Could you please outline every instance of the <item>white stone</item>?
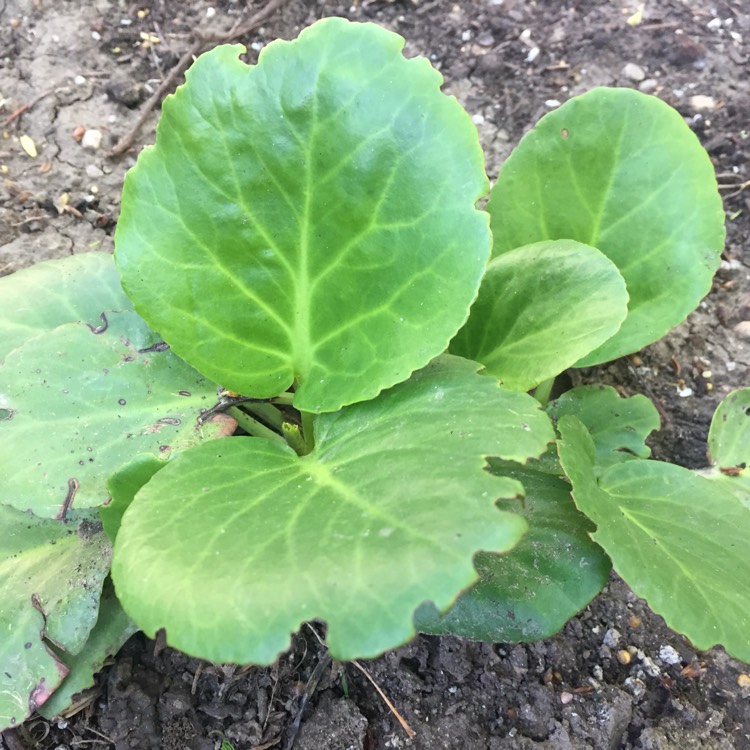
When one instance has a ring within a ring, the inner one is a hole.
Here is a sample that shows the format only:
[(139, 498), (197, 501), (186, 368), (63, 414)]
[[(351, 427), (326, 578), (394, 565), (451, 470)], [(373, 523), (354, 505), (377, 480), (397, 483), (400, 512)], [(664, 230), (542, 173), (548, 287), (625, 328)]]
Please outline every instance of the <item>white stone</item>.
[(659, 648), (659, 659), (664, 663), (670, 665), (681, 663), (681, 658), (678, 652), (670, 645), (665, 645)]
[(92, 129), (87, 129), (82, 137), (81, 142), (82, 147), (91, 150), (97, 150), (101, 145), (103, 136), (100, 130)]
[(706, 112), (710, 112), (716, 109), (716, 101), (713, 97), (704, 95), (694, 95), (688, 98), (688, 105), (693, 112), (697, 113)]
[(634, 63), (627, 63), (622, 70), (624, 76), (629, 79), (636, 82), (640, 82), (644, 80), (646, 75), (642, 67)]

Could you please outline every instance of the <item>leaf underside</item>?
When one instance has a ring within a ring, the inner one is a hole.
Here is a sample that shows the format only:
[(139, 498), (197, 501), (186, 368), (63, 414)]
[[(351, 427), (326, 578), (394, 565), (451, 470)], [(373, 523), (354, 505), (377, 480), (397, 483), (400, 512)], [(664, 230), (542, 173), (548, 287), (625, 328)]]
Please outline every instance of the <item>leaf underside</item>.
[(719, 265), (725, 237), (723, 208), (710, 159), (680, 114), (656, 98), (630, 89), (598, 88), (572, 99), (543, 117), (525, 137), (503, 165), (488, 204), (496, 256), (541, 240), (571, 239), (596, 247), (613, 261), (625, 279), (630, 297), (629, 314), (618, 333), (577, 364), (581, 366), (597, 364), (640, 349), (656, 340), (686, 317), (709, 291), (712, 277)]
[(236, 439), (198, 447), (178, 456), (148, 482), (125, 513), (115, 546), (113, 578), (124, 608), (148, 634), (166, 626), (168, 641), (186, 652), (216, 661), (270, 663), (288, 645), (290, 634), (305, 620), (320, 618), (328, 622), (327, 641), (333, 655), (340, 659), (373, 656), (413, 636), (413, 612), (425, 599), (447, 609), (459, 591), (477, 579), (471, 560), (477, 550), (505, 551), (515, 545), (527, 526), (520, 516), (495, 509), (497, 497), (513, 497), (521, 488), (515, 480), (491, 476), (485, 469), (485, 456), (496, 455), (521, 462), (542, 452), (553, 435), (548, 418), (528, 395), (503, 391), (494, 379), (476, 374), (477, 364), (446, 355), (379, 397), (315, 419), (315, 451), (301, 458), (281, 445), (259, 438)]
[(240, 62), (241, 46), (221, 46), (200, 57), (186, 75), (187, 83), (165, 101), (154, 148), (146, 149), (125, 180), (122, 212), (115, 239), (117, 262), (125, 287), (140, 314), (194, 367), (228, 388), (253, 397), (271, 397), (298, 383), (293, 402), (302, 411), (323, 412), (374, 396), (439, 355), (466, 319), (490, 253), (488, 219), (474, 204), (488, 189), (476, 128), (456, 100), (440, 93), (441, 77), (424, 58), (404, 59), (402, 38), (379, 27), (329, 17), (308, 28), (294, 42), (276, 41), (264, 48), (255, 67)]

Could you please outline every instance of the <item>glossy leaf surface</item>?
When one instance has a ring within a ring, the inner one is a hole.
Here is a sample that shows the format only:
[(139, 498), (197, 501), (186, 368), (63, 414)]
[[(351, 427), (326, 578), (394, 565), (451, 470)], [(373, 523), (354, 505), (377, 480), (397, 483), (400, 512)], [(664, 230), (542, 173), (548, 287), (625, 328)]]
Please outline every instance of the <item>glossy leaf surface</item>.
[(62, 259), (43, 262), (0, 279), (0, 363), (12, 349), (25, 343), (32, 337), (66, 323), (82, 321), (96, 327), (101, 325), (100, 313), (110, 310), (132, 311), (132, 305), (121, 289), (113, 258), (109, 253), (79, 253)]
[(107, 477), (136, 453), (148, 452), (165, 460), (174, 452), (205, 439), (232, 433), (235, 422), (224, 415), (199, 426), (197, 422), (201, 409), (214, 405), (217, 388), (168, 350), (164, 350), (157, 335), (151, 332), (134, 312), (105, 314), (104, 322), (96, 329), (83, 322), (66, 324), (12, 351), (0, 368), (0, 441), (14, 449), (0, 452), (0, 469), (9, 503), (21, 510), (31, 510), (40, 517), (63, 517), (70, 506), (79, 509), (103, 504), (109, 497), (105, 484)]
[(492, 474), (514, 478), (522, 483), (525, 491), (524, 498), (502, 502), (500, 508), (521, 514), (529, 525), (529, 530), (516, 547), (504, 555), (481, 553), (474, 560), (481, 580), (460, 596), (455, 605), (441, 618), (434, 605), (426, 605), (418, 610), (415, 622), (419, 631), (438, 634), (452, 634), (488, 642), (529, 642), (549, 637), (559, 631), (568, 620), (584, 608), (606, 583), (611, 566), (605, 552), (588, 537), (594, 526), (575, 506), (570, 495), (570, 485), (555, 476), (490, 460)]
[(608, 258), (596, 249), (571, 240), (543, 241), (494, 257), (487, 270), (477, 299), (472, 307), (468, 322), (451, 342), (449, 351), (481, 363), (510, 390), (527, 391), (562, 372), (616, 333), (627, 314), (628, 296), (624, 281), (617, 268)]
[(611, 466), (597, 482), (594, 471), (595, 454), (593, 442), (581, 421), (566, 415), (557, 423), (561, 438), (558, 445), (561, 462), (572, 483), (576, 505), (598, 525), (591, 537), (607, 551), (616, 570), (638, 596), (645, 598), (654, 611), (662, 615), (669, 626), (688, 637), (695, 647), (704, 650), (721, 643), (732, 656), (750, 662), (750, 558), (747, 553), (747, 541), (750, 537), (750, 511), (734, 494), (719, 483), (679, 466), (653, 461), (629, 461)]
[(201, 56), (187, 73), (187, 83), (165, 101), (154, 147), (144, 151), (126, 179), (116, 239), (116, 257), (125, 288), (143, 317), (164, 336), (176, 352), (205, 375), (236, 391), (259, 398), (277, 395), (296, 382), (295, 405), (303, 411), (322, 412), (377, 395), (441, 353), (466, 319), (490, 254), (488, 219), (474, 204), (488, 189), (476, 129), (455, 99), (440, 93), (441, 77), (424, 58), (404, 59), (402, 38), (379, 27), (329, 17), (308, 28), (294, 42), (276, 41), (264, 48), (255, 67), (240, 62), (241, 46), (221, 46)]
[(547, 115), (526, 135), (502, 167), (488, 206), (494, 238), (494, 256), (547, 239), (573, 239), (600, 249), (617, 265), (627, 284), (630, 297), (628, 317), (617, 334), (579, 362), (580, 366), (600, 363), (637, 350), (654, 341), (683, 320), (709, 290), (724, 245), (724, 214), (710, 159), (680, 114), (658, 99), (630, 89), (599, 88), (572, 99)]
[(46, 644), (51, 642), (70, 654), (80, 653), (97, 619), (98, 601), (110, 561), (110, 545), (92, 515), (72, 514), (67, 522), (40, 519), (6, 505), (0, 505), (0, 631), (3, 635), (0, 641), (0, 730), (19, 724), (45, 702), (67, 674), (68, 669)]
[(476, 374), (477, 364), (446, 355), (377, 398), (315, 419), (315, 450), (301, 458), (284, 446), (258, 437), (208, 443), (179, 456), (150, 479), (125, 514), (115, 545), (113, 579), (124, 608), (148, 634), (166, 626), (168, 641), (183, 651), (217, 661), (269, 663), (288, 645), (290, 634), (305, 620), (319, 618), (328, 621), (327, 642), (336, 659), (372, 656), (413, 636), (413, 611), (426, 599), (445, 610), (459, 592), (477, 578), (471, 559), (478, 550), (504, 551), (516, 544), (527, 526), (520, 516), (497, 510), (495, 500), (515, 496), (521, 487), (512, 479), (493, 477), (485, 469), (485, 456), (498, 455), (518, 462), (539, 454), (553, 435), (549, 419), (530, 396), (501, 390), (495, 379)]

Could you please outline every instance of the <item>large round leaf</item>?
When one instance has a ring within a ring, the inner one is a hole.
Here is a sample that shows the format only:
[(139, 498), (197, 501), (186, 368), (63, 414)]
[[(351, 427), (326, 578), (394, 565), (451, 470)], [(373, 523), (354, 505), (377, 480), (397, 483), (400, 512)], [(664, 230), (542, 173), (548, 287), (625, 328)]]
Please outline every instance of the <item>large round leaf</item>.
[(401, 53), (403, 38), (375, 26), (331, 18), (315, 23), (292, 42), (276, 41), (265, 48), (254, 68), (240, 62), (241, 46), (222, 46), (200, 57), (188, 72), (187, 83), (165, 102), (154, 148), (146, 149), (126, 180), (116, 239), (116, 257), (125, 288), (142, 316), (167, 339), (175, 351), (205, 375), (238, 392), (257, 397), (273, 397), (296, 382), (295, 405), (303, 411), (323, 412), (369, 397), (398, 382), (442, 352), (466, 318), (488, 259), (491, 243), (486, 215), (474, 207), (488, 187), (475, 128), (456, 100), (440, 93), (441, 77), (424, 58), (406, 60)]
[(314, 451), (301, 458), (285, 446), (261, 438), (236, 438), (186, 451), (152, 477), (125, 512), (116, 541), (112, 574), (124, 610), (149, 634), (165, 626), (169, 642), (186, 652), (216, 661), (269, 663), (288, 645), (290, 634), (305, 620), (320, 618), (328, 622), (327, 642), (337, 659), (372, 656), (405, 641), (414, 633), (413, 612), (426, 599), (445, 610), (460, 591), (477, 579), (471, 558), (479, 550), (506, 551), (518, 541), (527, 526), (521, 517), (495, 508), (497, 497), (513, 497), (521, 488), (515, 480), (491, 476), (485, 469), (485, 456), (498, 455), (520, 462), (540, 453), (553, 435), (549, 420), (530, 396), (501, 390), (495, 379), (475, 374), (478, 364), (446, 355), (379, 397), (316, 419)]
[(627, 315), (628, 296), (623, 278), (614, 264), (598, 250), (572, 240), (540, 242), (505, 253), (493, 259), (488, 268), (468, 321), (450, 344), (451, 352), (480, 362), (509, 389), (526, 391), (559, 374), (615, 334)]
[(64, 324), (12, 351), (0, 368), (0, 440), (5, 447), (0, 453), (0, 474), (9, 503), (21, 510), (31, 510), (39, 516), (64, 518), (70, 506), (78, 509), (103, 504), (109, 496), (105, 483), (110, 473), (142, 451), (165, 460), (173, 453), (205, 439), (230, 434), (237, 424), (225, 414), (199, 425), (200, 409), (212, 406), (216, 398), (216, 387), (173, 354), (134, 312), (105, 313), (102, 324), (95, 328), (85, 322)]
[(588, 537), (594, 526), (574, 505), (568, 483), (554, 476), (503, 462), (490, 460), (492, 474), (516, 478), (524, 487), (524, 498), (502, 503), (503, 509), (516, 511), (527, 520), (530, 529), (516, 547), (504, 555), (481, 553), (474, 560), (481, 580), (459, 597), (455, 605), (442, 618), (432, 603), (418, 609), (415, 624), (420, 631), (438, 634), (452, 634), (489, 642), (528, 642), (550, 637), (559, 631), (569, 619), (582, 610), (605, 585), (612, 565), (603, 550)]
[(724, 244), (724, 215), (711, 162), (699, 142), (678, 113), (660, 100), (633, 90), (599, 88), (571, 100), (547, 115), (527, 134), (502, 167), (488, 206), (494, 238), (494, 256), (544, 239), (573, 239), (600, 249), (616, 264), (626, 281), (630, 299), (628, 316), (617, 335), (577, 363), (581, 366), (602, 363), (650, 344), (683, 320), (709, 290)]

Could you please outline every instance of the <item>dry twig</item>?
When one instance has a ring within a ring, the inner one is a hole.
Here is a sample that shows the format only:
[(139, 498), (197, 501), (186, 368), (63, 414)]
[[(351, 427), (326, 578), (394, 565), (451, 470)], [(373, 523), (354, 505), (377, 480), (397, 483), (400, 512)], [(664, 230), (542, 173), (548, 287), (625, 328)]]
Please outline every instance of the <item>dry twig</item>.
[(55, 90), (51, 89), (40, 94), (31, 101), (20, 106), (4, 120), (3, 126), (6, 127), (12, 123), (15, 120), (25, 113), (31, 110), (36, 104), (49, 95)]
[(287, 0), (270, 0), (267, 4), (253, 15), (244, 25), (239, 20), (228, 33), (216, 35), (203, 35), (196, 32), (194, 41), (189, 48), (169, 72), (148, 100), (144, 104), (140, 115), (131, 130), (122, 137), (106, 156), (112, 157), (122, 155), (133, 146), (138, 133), (150, 114), (160, 103), (163, 98), (172, 88), (177, 77), (184, 72), (194, 58), (206, 49), (216, 44), (227, 43), (256, 29), (274, 13)]

